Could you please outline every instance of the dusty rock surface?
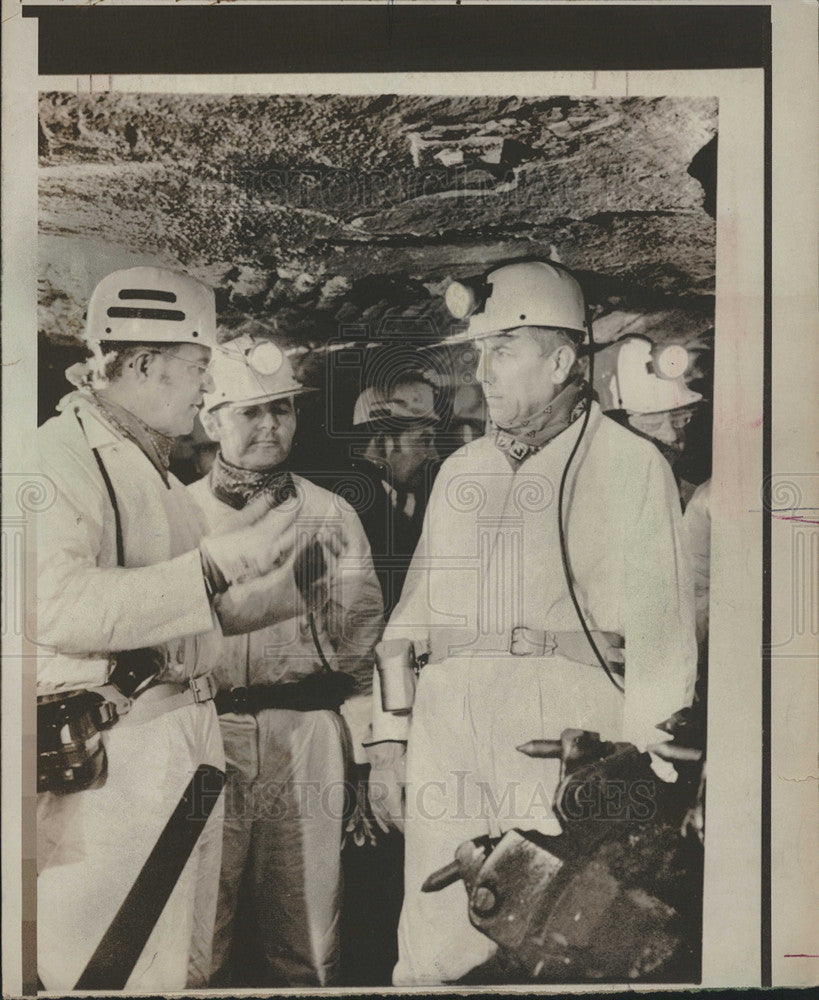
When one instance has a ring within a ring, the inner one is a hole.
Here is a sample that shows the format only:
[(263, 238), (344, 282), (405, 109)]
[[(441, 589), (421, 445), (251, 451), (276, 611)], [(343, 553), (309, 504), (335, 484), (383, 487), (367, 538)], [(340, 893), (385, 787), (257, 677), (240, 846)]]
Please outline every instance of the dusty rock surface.
[(86, 299), (97, 280), (114, 267), (153, 261), (181, 267), (215, 286), (223, 337), (246, 331), (275, 333), (290, 344), (310, 349), (336, 339), (378, 339), (388, 325), (396, 336), (444, 337), (451, 326), (440, 295), (449, 279), (479, 272), (497, 260), (535, 254), (548, 256), (578, 270), (601, 323), (599, 338), (613, 339), (635, 315), (678, 317), (654, 326), (657, 339), (691, 340), (713, 326), (715, 223), (703, 206), (710, 181), (694, 179), (688, 167), (717, 134), (717, 102), (707, 99), (452, 98), (414, 96), (316, 97), (45, 93), (40, 99), (40, 338), (49, 364), (57, 370), (78, 345)]

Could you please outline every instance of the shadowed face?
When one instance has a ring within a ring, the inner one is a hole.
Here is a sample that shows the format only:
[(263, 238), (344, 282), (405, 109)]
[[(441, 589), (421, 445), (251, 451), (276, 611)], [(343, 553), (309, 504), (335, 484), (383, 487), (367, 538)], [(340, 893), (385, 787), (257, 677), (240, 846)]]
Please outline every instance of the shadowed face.
[(283, 462), (289, 455), (297, 422), (292, 396), (280, 399), (251, 403), (228, 404), (203, 417), (203, 425), (214, 440), (218, 440), (223, 458), (229, 463), (240, 468), (256, 471), (274, 468)]
[(435, 462), (440, 457), (436, 447), (434, 426), (420, 426), (393, 433), (385, 432), (374, 435), (362, 455), (380, 468), (389, 470), (394, 486), (400, 489), (414, 490), (420, 487), (423, 473), (428, 464)]
[(427, 464), (436, 461), (439, 457), (436, 447), (434, 431), (430, 426), (403, 431), (398, 438), (395, 449), (389, 457), (395, 484), (406, 489), (414, 488), (418, 477)]
[(655, 442), (672, 465), (684, 452), (686, 441), (686, 428), (692, 418), (693, 412), (691, 408), (680, 408), (673, 410), (662, 411), (648, 414), (628, 413), (627, 417), (630, 427), (643, 436)]

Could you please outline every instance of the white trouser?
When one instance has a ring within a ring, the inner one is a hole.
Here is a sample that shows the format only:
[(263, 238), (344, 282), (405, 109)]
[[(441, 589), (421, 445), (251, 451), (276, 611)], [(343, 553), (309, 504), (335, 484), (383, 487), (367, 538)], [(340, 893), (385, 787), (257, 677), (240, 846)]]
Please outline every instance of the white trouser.
[[(108, 759), (108, 777), (102, 788), (60, 796), (45, 792), (38, 797), (37, 815), (38, 829), (38, 973), (47, 991), (72, 990), (135, 881), (197, 767), (205, 763), (224, 770), (224, 759), (217, 717), (212, 702), (177, 708), (141, 724), (117, 725), (103, 735)], [(124, 988), (130, 992), (160, 993), (205, 986), (209, 969), (221, 850), (223, 796), (221, 795)]]
[(431, 985), (455, 981), (494, 954), (495, 944), (469, 924), (466, 893), (460, 881), (436, 893), (423, 894), (420, 887), (429, 874), (452, 861), (458, 844), (478, 836), (497, 836), (513, 827), (555, 835), (561, 831), (551, 807), (559, 773), (559, 761), (528, 758), (514, 748), (533, 738), (558, 738), (565, 727), (597, 730), (607, 738), (618, 737), (622, 723), (622, 699), (600, 669), (557, 658), (497, 656), (452, 659), (423, 668), (417, 689), (407, 755), (405, 895), (399, 926), (399, 960), (393, 974), (393, 985)]
[(230, 960), (236, 914), (243, 880), (252, 896), (252, 911), (266, 970), (264, 985), (300, 986), (332, 984), (338, 963), (341, 886), (340, 856), (345, 800), (345, 774), (349, 748), (346, 726), (338, 714), (327, 710), (305, 712), (269, 708), (255, 715), (224, 715), (221, 720), (227, 763), (225, 798), (225, 832), (213, 954), (212, 985), (230, 985)]

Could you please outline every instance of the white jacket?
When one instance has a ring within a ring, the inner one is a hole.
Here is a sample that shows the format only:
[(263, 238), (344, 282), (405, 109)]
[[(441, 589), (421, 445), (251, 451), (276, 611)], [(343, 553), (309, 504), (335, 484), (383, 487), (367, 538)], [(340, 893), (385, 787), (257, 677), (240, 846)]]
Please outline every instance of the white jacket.
[[(566, 586), (559, 542), (557, 513), (560, 478), (583, 421), (578, 420), (513, 472), (505, 455), (486, 437), (466, 445), (444, 463), (433, 487), (421, 538), (399, 602), (383, 637), (413, 639), (417, 653), (429, 647), (432, 663), (463, 656), (494, 655), (497, 669), (513, 671), (519, 659), (508, 654), (511, 628), (518, 624), (557, 631), (581, 629)], [(680, 506), (671, 470), (657, 449), (602, 415), (596, 404), (569, 474), (564, 497), (564, 523), (576, 595), (590, 628), (615, 632), (625, 637), (626, 672), (622, 732), (601, 735), (631, 741), (642, 748), (661, 735), (653, 727), (691, 701), (696, 669), (693, 590), (680, 539)], [(408, 739), (410, 719), (382, 712), (377, 675), (373, 695), (373, 740)]]
[[(359, 681), (359, 693), (349, 701), (346, 714), (357, 747), (369, 722), (373, 649), (383, 630), (383, 605), (380, 587), (374, 570), (368, 541), (355, 511), (343, 498), (297, 475), (293, 476), (298, 506), (297, 523), (308, 533), (321, 528), (341, 527), (349, 545), (339, 559), (330, 563), (324, 597), (329, 612), (316, 622), (320, 643), (332, 667), (353, 674)], [(299, 615), (259, 628), (257, 622), (271, 619), (271, 595), (265, 577), (234, 586), (217, 600), (218, 615), (226, 634), (215, 675), (221, 688), (292, 681), (323, 669), (311, 634), (306, 605)], [(214, 496), (207, 476), (187, 488), (204, 517), (208, 532), (219, 533), (230, 531), (233, 520), (240, 518), (240, 513)], [(259, 531), (275, 531), (277, 515), (275, 508), (253, 527)]]
[[(86, 396), (76, 392), (63, 399), (60, 412), (38, 431), (39, 466), (53, 483), (57, 495), (53, 505), (38, 515), (36, 621), (37, 641), (45, 647), (38, 654), (38, 694), (97, 685), (106, 682), (110, 652), (151, 646), (164, 650), (167, 662), (160, 679), (175, 682), (210, 671), (222, 638), (205, 590), (198, 548), (203, 524), (184, 487), (170, 474), (167, 485), (140, 448), (117, 431)], [(113, 485), (122, 521), (125, 568), (117, 566), (114, 510), (91, 448), (97, 448)]]

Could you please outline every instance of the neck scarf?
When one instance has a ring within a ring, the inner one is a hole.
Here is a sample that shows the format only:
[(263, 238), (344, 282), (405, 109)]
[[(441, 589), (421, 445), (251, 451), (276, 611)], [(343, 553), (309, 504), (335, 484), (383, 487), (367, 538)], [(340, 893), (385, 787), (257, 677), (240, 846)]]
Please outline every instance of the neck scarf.
[(135, 443), (146, 456), (159, 473), (165, 485), (169, 487), (168, 473), (174, 438), (166, 435), (152, 428), (128, 410), (100, 394), (89, 386), (85, 385), (80, 390), (80, 394), (92, 401), (105, 418), (125, 437)]
[(540, 450), (551, 440), (563, 431), (584, 413), (589, 401), (589, 386), (581, 377), (575, 377), (568, 382), (545, 409), (515, 424), (502, 428), (493, 424), (494, 445), (505, 453), (513, 468)]
[(212, 492), (219, 500), (237, 510), (241, 509), (260, 494), (264, 494), (268, 504), (271, 508), (278, 506), (288, 498), (296, 496), (295, 484), (289, 471), (277, 469), (256, 471), (242, 469), (226, 462), (219, 451), (216, 456), (209, 475), (209, 484)]
[(92, 401), (103, 415), (120, 433), (138, 446), (155, 467), (161, 476), (165, 485), (169, 487), (168, 473), (171, 453), (175, 439), (152, 428), (130, 411), (106, 397), (94, 387), (92, 370), (88, 362), (79, 362), (68, 368), (65, 373), (67, 380), (77, 388), (81, 396)]

